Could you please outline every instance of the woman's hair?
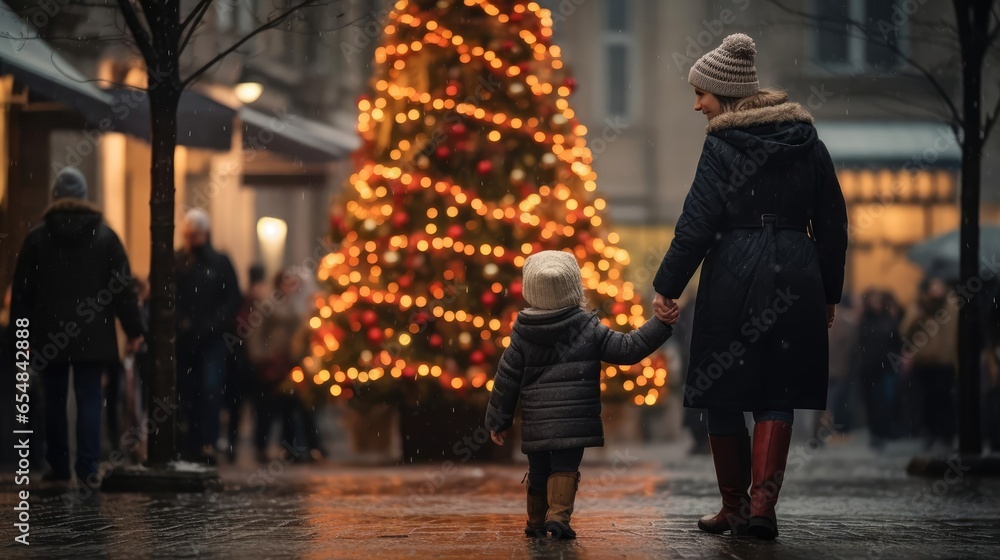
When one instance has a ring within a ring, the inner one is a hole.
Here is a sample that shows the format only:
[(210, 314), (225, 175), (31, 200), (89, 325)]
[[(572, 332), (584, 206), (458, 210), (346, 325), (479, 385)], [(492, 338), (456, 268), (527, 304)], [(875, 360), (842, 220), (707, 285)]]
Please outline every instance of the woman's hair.
[(788, 101), (788, 96), (785, 90), (765, 88), (752, 95), (740, 98), (734, 97), (716, 96), (724, 112), (735, 112), (766, 107), (774, 106)]

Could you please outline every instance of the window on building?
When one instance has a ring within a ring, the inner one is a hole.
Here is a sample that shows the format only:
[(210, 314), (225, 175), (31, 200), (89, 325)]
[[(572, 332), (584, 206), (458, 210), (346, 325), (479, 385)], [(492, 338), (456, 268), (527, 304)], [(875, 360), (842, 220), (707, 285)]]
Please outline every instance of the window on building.
[[(901, 39), (906, 23), (900, 19), (900, 0), (846, 0), (839, 2), (813, 0), (813, 11), (819, 19), (814, 31), (813, 58), (816, 64), (828, 70), (844, 72), (889, 73), (903, 64), (895, 50), (905, 46)], [(860, 23), (864, 29), (848, 23), (847, 20)]]
[(232, 5), (236, 15), (237, 31), (241, 34), (246, 34), (251, 32), (258, 26), (257, 11), (257, 0), (245, 0), (237, 3), (233, 1)]
[(226, 32), (231, 30), (233, 26), (234, 12), (234, 8), (232, 3), (223, 1), (223, 2), (215, 2), (216, 25), (219, 32)]
[(604, 99), (604, 111), (610, 117), (630, 118), (634, 111), (637, 74), (634, 70), (638, 51), (634, 20), (635, 16), (634, 12), (635, 2), (631, 0), (605, 0), (605, 10), (603, 15), (602, 48), (603, 52), (605, 92)]

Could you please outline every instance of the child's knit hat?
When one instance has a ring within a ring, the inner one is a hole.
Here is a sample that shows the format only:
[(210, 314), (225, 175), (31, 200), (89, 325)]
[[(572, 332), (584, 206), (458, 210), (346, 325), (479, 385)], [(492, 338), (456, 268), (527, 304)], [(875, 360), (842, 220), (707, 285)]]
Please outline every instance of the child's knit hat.
[(529, 255), (523, 266), (523, 298), (535, 309), (552, 310), (581, 305), (583, 301), (583, 292), (581, 272), (575, 256), (568, 252), (549, 250)]
[(759, 84), (755, 64), (756, 46), (751, 37), (741, 33), (736, 33), (725, 38), (720, 46), (699, 58), (690, 69), (688, 82), (696, 87), (714, 94), (727, 97), (741, 98), (750, 96), (758, 92)]

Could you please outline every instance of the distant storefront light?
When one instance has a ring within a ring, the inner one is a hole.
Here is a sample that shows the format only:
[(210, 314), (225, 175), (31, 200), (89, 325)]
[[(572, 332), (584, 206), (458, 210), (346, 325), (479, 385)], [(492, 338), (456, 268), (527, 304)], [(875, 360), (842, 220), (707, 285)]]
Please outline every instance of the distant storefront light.
[(259, 99), (262, 94), (263, 90), (262, 84), (255, 82), (245, 82), (235, 85), (234, 92), (238, 100), (245, 104), (249, 104), (254, 102)]

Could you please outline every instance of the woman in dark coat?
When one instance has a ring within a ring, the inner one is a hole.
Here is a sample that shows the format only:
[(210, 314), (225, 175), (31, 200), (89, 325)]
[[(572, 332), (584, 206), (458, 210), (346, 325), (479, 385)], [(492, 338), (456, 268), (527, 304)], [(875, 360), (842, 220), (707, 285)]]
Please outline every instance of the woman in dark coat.
[[(828, 329), (842, 291), (847, 238), (845, 205), (830, 155), (816, 133), (810, 114), (780, 91), (759, 90), (754, 64), (755, 46), (750, 36), (735, 34), (695, 63), (688, 77), (696, 91), (696, 108), (708, 117), (707, 135), (696, 175), (675, 230), (675, 237), (654, 279), (657, 313), (670, 309), (702, 262), (685, 393), (685, 407), (708, 409), (708, 427), (723, 503), (722, 512), (699, 520), (700, 529), (713, 533), (746, 531), (768, 540), (778, 535), (774, 510), (788, 452), (794, 408), (825, 410), (828, 379)], [(754, 412), (755, 423), (752, 447), (744, 421), (744, 411)]]

